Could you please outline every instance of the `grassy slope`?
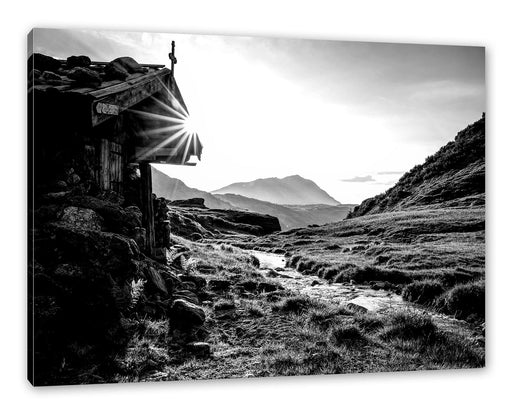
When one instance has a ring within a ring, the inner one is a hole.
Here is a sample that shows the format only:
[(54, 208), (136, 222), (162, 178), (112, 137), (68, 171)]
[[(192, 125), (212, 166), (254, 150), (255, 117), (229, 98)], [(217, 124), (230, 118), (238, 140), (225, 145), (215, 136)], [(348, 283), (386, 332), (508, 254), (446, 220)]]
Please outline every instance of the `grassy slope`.
[(461, 206), (484, 205), (485, 199), (485, 118), (483, 118), (458, 133), (454, 140), (444, 146), (434, 154), (428, 157), (423, 164), (416, 166), (401, 177), (397, 184), (382, 194), (363, 201), (360, 206), (356, 207), (351, 215), (353, 217), (419, 206), (424, 206), (441, 203)]
[[(448, 313), (479, 320), (483, 319), (483, 295), (478, 309), (468, 314), (465, 309), (445, 308), (447, 297), (455, 286), (482, 280), (485, 272), (485, 211), (484, 207), (459, 208), (422, 208), (391, 212), (348, 219), (338, 223), (312, 228), (293, 230), (257, 239), (252, 247), (273, 251), (279, 249), (288, 255), (290, 264), (303, 272), (317, 275), (335, 282), (378, 283), (388, 283), (382, 287), (400, 292), (405, 286), (422, 281), (435, 282), (441, 285), (431, 297), (418, 300), (424, 304), (434, 305)], [(408, 300), (414, 296), (405, 296)]]
[(203, 302), (207, 317), (208, 341), (213, 347), (213, 357), (201, 358), (186, 354), (175, 347), (168, 336), (167, 321), (143, 319), (131, 321), (136, 328), (126, 355), (120, 357), (119, 365), (127, 367), (128, 375), (118, 374), (116, 381), (203, 379), (260, 376), (324, 374), (478, 367), (485, 365), (483, 345), (462, 331), (446, 331), (420, 312), (414, 313), (358, 314), (347, 309), (301, 296), (289, 291), (265, 292), (238, 291), (235, 284), (250, 281), (272, 283), (255, 264), (248, 253), (226, 244), (213, 245), (190, 242), (184, 239), (176, 239), (191, 249), (191, 255), (185, 266), (185, 271), (210, 279), (230, 280), (232, 287), (225, 291), (206, 291), (211, 300)]

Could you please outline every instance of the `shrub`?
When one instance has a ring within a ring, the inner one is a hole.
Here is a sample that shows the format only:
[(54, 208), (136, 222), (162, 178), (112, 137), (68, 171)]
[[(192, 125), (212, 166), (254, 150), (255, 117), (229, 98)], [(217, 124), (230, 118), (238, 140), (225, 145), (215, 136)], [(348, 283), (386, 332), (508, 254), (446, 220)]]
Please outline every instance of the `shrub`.
[(302, 256), (298, 255), (293, 255), (288, 261), (287, 265), (290, 267), (291, 267), (295, 268), (300, 260), (302, 259)]
[(253, 303), (252, 303), (247, 306), (247, 312), (252, 316), (259, 317), (263, 316), (265, 312), (264, 311), (262, 307), (257, 304)]
[(455, 286), (440, 297), (438, 303), (442, 311), (444, 311), (454, 315), (459, 318), (467, 318), (471, 316), (479, 318), (483, 318), (485, 314), (485, 285), (483, 280)]
[(387, 321), (385, 330), (381, 334), (382, 339), (398, 339), (407, 340), (416, 339), (429, 340), (433, 337), (437, 330), (435, 325), (430, 317), (422, 314), (406, 312), (398, 312), (391, 315)]
[(297, 296), (288, 297), (283, 299), (272, 307), (273, 310), (288, 312), (299, 314), (304, 312), (312, 308), (317, 308), (321, 306), (319, 302), (312, 299), (306, 296), (297, 295)]
[(297, 270), (301, 272), (305, 272), (309, 270), (315, 263), (313, 260), (310, 260), (302, 258), (297, 264)]
[(339, 268), (335, 266), (331, 266), (331, 267), (324, 268), (319, 276), (327, 280), (332, 280), (337, 276), (339, 272)]
[(354, 325), (344, 324), (339, 325), (331, 330), (330, 338), (331, 342), (338, 346), (344, 344), (348, 344), (355, 341), (362, 341), (366, 339), (358, 327)]
[(402, 293), (403, 298), (408, 301), (425, 305), (433, 304), (438, 297), (445, 291), (442, 285), (439, 281), (431, 280), (423, 280), (421, 281), (416, 281), (409, 284), (404, 287)]
[(322, 329), (327, 329), (340, 320), (340, 317), (352, 315), (353, 313), (347, 309), (343, 307), (327, 307), (325, 308), (314, 309), (309, 312), (307, 319), (308, 323)]
[(353, 280), (357, 283), (366, 283), (372, 281), (377, 281), (395, 283), (399, 284), (404, 283), (408, 283), (412, 281), (411, 277), (407, 275), (403, 272), (398, 270), (392, 269), (384, 269), (376, 267), (370, 266), (366, 266), (362, 268), (358, 267), (351, 268), (347, 272), (347, 278)]
[(384, 325), (382, 318), (378, 315), (373, 313), (359, 313), (355, 315), (354, 321), (364, 330), (371, 332), (381, 329)]
[(215, 303), (214, 308), (216, 310), (226, 310), (233, 309), (235, 308), (235, 304), (233, 300), (226, 299), (222, 299)]

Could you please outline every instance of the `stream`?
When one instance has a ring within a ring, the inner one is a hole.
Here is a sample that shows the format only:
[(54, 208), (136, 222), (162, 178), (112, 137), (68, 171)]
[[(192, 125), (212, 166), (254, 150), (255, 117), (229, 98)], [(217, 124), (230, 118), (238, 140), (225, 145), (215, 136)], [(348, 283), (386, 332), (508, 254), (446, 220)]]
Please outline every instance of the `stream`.
[(340, 284), (330, 284), (325, 280), (313, 275), (305, 275), (292, 268), (286, 267), (286, 259), (283, 255), (258, 251), (251, 251), (250, 253), (259, 259), (261, 269), (271, 269), (275, 271), (269, 276), (280, 283), (286, 289), (318, 299), (341, 305), (351, 303), (364, 307), (372, 312), (378, 312), (410, 306), (410, 304), (404, 302), (401, 296), (389, 291), (381, 290), (373, 290), (367, 286), (359, 285), (353, 285), (348, 283)]
[(401, 296), (385, 290), (374, 290), (365, 285), (353, 285), (348, 283), (340, 284), (330, 284), (325, 280), (313, 275), (305, 275), (292, 268), (286, 266), (286, 260), (284, 255), (252, 250), (251, 254), (259, 259), (261, 270), (269, 269), (274, 270), (267, 275), (288, 290), (317, 299), (341, 305), (346, 305), (351, 303), (362, 306), (371, 312), (382, 313), (403, 309), (424, 313), (432, 317), (438, 327), (448, 331), (457, 331), (469, 337), (475, 337), (475, 330), (468, 323), (403, 300)]

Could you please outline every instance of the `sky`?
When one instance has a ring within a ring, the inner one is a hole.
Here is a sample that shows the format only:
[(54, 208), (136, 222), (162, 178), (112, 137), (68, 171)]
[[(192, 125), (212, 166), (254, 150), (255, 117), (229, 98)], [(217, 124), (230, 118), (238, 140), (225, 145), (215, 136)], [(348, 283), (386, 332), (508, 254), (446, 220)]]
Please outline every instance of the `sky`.
[(407, 171), (455, 137), (456, 133), (477, 120), (485, 110), (485, 48), (476, 47), (332, 41), (283, 38), (194, 35), (161, 33), (36, 29), (34, 36), (34, 51), (60, 58), (84, 53), (93, 60), (108, 61), (120, 56), (131, 56), (140, 63), (160, 63), (170, 66), (169, 56), (171, 39), (176, 41), (175, 77), (204, 148), (202, 159), (195, 167), (158, 165), (159, 169), (195, 188), (210, 191), (234, 183), (269, 177), (282, 177), (298, 174), (315, 182), (341, 203), (358, 203), (389, 188)]

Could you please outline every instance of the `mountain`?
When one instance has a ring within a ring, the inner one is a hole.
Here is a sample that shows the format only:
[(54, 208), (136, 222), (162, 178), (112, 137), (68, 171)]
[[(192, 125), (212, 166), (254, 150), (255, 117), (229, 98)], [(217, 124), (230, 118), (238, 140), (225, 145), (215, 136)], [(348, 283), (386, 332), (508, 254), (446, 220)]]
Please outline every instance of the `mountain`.
[(249, 182), (234, 183), (214, 191), (211, 194), (237, 194), (245, 197), (282, 205), (310, 205), (314, 204), (337, 205), (340, 203), (323, 190), (315, 183), (298, 175), (294, 175), (283, 178), (271, 178), (259, 179)]
[(152, 179), (153, 191), (158, 197), (162, 197), (172, 201), (175, 200), (186, 200), (196, 198), (202, 198), (206, 207), (213, 209), (233, 209), (235, 207), (226, 202), (221, 200), (207, 192), (189, 187), (180, 180), (168, 176), (162, 172), (152, 167)]
[(242, 196), (235, 194), (215, 194), (216, 197), (240, 209), (274, 216), (278, 218), (283, 230), (287, 230), (292, 228), (305, 227), (309, 225), (319, 225), (339, 221), (345, 218), (354, 205), (344, 205), (340, 204), (335, 206), (329, 205), (281, 205)]
[(372, 198), (364, 200), (349, 216), (354, 217), (384, 212), (401, 210), (413, 207), (420, 207), (436, 205), (447, 207), (459, 207), (479, 205), (485, 205), (485, 116), (481, 119), (465, 128), (456, 135), (455, 139), (444, 146), (433, 155), (428, 157), (423, 164), (415, 166), (401, 177), (397, 184), (385, 192)]
[(189, 187), (184, 183), (176, 178), (172, 178), (153, 168), (153, 192), (159, 197), (163, 197), (172, 201), (199, 198), (204, 199), (204, 203), (207, 208), (214, 209), (247, 211), (277, 217), (283, 230), (317, 224), (318, 225), (339, 221), (345, 218), (354, 205), (344, 204), (328, 205), (324, 204), (304, 205), (281, 205), (246, 197), (236, 194), (219, 194), (213, 195), (207, 192)]

